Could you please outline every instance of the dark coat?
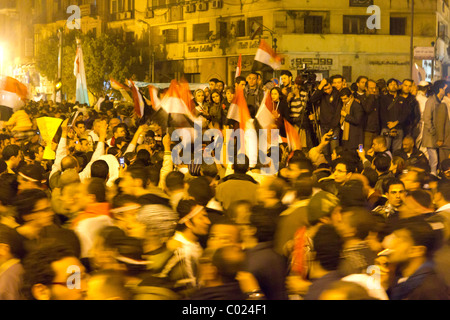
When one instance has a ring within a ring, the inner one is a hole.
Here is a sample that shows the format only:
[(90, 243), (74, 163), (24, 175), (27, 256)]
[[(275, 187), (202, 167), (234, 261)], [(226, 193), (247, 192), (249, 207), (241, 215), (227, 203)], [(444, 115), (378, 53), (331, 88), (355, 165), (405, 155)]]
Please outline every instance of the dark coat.
[(319, 121), (322, 129), (327, 131), (330, 129), (339, 128), (340, 114), (342, 107), (342, 103), (339, 97), (339, 92), (334, 88), (331, 94), (332, 95), (328, 95), (322, 90), (317, 89), (312, 95), (310, 99), (311, 103), (318, 104), (320, 110)]
[(351, 106), (349, 115), (347, 114), (344, 121), (349, 123), (350, 125), (349, 139), (346, 143), (346, 147), (349, 149), (358, 149), (359, 144), (363, 144), (364, 140), (363, 119), (364, 115), (364, 111), (361, 105), (355, 99)]
[(285, 286), (285, 276), (287, 268), (284, 258), (273, 250), (273, 242), (263, 242), (250, 249), (246, 249), (246, 271), (250, 272), (257, 280), (263, 292), (268, 300), (289, 300)]
[(393, 286), (387, 290), (390, 300), (449, 300), (449, 290), (442, 277), (434, 270), (434, 265), (430, 260), (422, 265), (419, 269), (404, 282), (398, 283), (400, 276), (397, 277)]
[(387, 122), (399, 121), (395, 129), (403, 129), (404, 124), (407, 118), (408, 114), (409, 107), (407, 106), (406, 99), (398, 95), (395, 98), (392, 94), (380, 95), (380, 104), (379, 108), (380, 116), (380, 129), (387, 128)]
[(363, 125), (364, 131), (375, 133), (380, 133), (379, 108), (379, 100), (378, 96), (370, 94), (372, 95), (355, 95), (355, 99), (360, 103), (364, 111), (363, 121)]

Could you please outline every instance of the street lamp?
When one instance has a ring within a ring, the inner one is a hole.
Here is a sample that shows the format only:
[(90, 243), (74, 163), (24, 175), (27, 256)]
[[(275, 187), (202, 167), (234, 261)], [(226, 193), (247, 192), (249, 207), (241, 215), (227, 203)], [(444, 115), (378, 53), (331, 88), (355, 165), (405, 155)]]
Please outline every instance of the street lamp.
[(137, 21), (146, 24), (148, 28), (149, 40), (149, 57), (150, 61), (149, 64), (150, 82), (153, 82), (154, 80), (154, 51), (152, 50), (151, 37), (151, 27), (149, 23), (141, 19), (140, 19)]

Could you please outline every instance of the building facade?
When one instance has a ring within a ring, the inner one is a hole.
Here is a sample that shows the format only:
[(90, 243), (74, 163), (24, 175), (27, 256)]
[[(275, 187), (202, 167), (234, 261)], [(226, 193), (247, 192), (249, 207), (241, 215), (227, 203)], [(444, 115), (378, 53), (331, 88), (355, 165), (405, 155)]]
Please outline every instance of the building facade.
[[(288, 69), (295, 75), (305, 69), (317, 73), (319, 78), (337, 74), (343, 74), (348, 82), (354, 82), (359, 75), (366, 75), (375, 79), (393, 77), (402, 79), (412, 77), (416, 80), (435, 80), (448, 77), (449, 56), (447, 50), (449, 42), (448, 31), (450, 13), (448, 0), (337, 0), (333, 1), (313, 0), (256, 0), (243, 2), (238, 0), (18, 0), (8, 0), (20, 16), (33, 22), (32, 31), (19, 36), (21, 44), (13, 46), (19, 48), (21, 57), (36, 51), (39, 38), (45, 37), (60, 28), (67, 28), (67, 20), (72, 14), (66, 10), (71, 5), (78, 5), (81, 15), (81, 28), (82, 32), (93, 31), (98, 35), (106, 29), (121, 29), (129, 36), (144, 42), (147, 53), (151, 60), (147, 80), (154, 82), (168, 82), (172, 79), (183, 76), (190, 82), (204, 83), (214, 76), (229, 84), (233, 82), (238, 56), (242, 54), (242, 71), (244, 75), (250, 71), (260, 39), (264, 40), (283, 56), (282, 69)], [(0, 9), (0, 24), (3, 13)], [(28, 1), (27, 5), (19, 4)]]

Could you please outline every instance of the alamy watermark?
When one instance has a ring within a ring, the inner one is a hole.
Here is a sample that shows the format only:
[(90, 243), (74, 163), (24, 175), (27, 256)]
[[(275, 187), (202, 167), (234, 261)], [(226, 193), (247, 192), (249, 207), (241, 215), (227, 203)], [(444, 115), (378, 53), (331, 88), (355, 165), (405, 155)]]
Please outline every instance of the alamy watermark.
[(66, 25), (69, 29), (73, 30), (74, 29), (81, 29), (81, 10), (79, 6), (75, 5), (71, 5), (67, 7), (66, 13), (71, 14), (67, 20)]
[(381, 10), (379, 6), (375, 5), (370, 5), (367, 9), (366, 13), (371, 14), (371, 15), (367, 20), (366, 24), (367, 28), (371, 30), (376, 29), (381, 29)]

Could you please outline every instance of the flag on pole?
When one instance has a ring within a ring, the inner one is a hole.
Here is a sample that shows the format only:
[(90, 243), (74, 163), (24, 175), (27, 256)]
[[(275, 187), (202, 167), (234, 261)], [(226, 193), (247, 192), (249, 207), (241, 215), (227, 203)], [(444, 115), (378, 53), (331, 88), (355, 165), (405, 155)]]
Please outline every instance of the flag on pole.
[(190, 90), (189, 83), (183, 78), (182, 78), (179, 84), (180, 86), (180, 90), (182, 98), (186, 105), (190, 111), (192, 114), (192, 112), (195, 107), (194, 98)]
[(246, 130), (252, 129), (256, 135), (254, 124), (252, 119), (245, 99), (244, 92), (242, 88), (237, 88), (235, 96), (230, 106), (227, 116), (228, 119), (231, 119), (239, 123), (239, 127), (242, 131), (240, 133), (240, 147), (237, 153), (245, 153), (249, 158), (251, 166), (252, 165), (256, 164), (258, 155), (257, 150), (257, 140), (255, 135), (249, 134), (245, 134)]
[(240, 53), (238, 60), (236, 70), (235, 78), (236, 78), (241, 75), (242, 63), (242, 57)]
[(126, 81), (131, 89), (134, 106), (134, 110), (136, 114), (137, 114), (139, 118), (142, 118), (144, 114), (144, 108), (145, 106), (144, 101), (140, 92), (138, 88), (133, 81), (129, 80)]
[(77, 45), (76, 55), (74, 63), (74, 74), (76, 78), (76, 100), (81, 104), (87, 104), (89, 107), (89, 102), (85, 72), (85, 70), (81, 45), (81, 41), (78, 39), (76, 39)]
[(255, 71), (268, 71), (272, 72), (281, 68), (281, 56), (276, 53), (262, 38), (260, 44), (257, 50), (252, 68), (254, 72)]
[(112, 88), (119, 91), (122, 95), (125, 100), (129, 102), (133, 102), (132, 98), (130, 96), (127, 91), (130, 91), (130, 88), (124, 85), (112, 78), (110, 78), (110, 80), (111, 88)]
[(20, 108), (24, 104), (24, 100), (28, 99), (28, 90), (27, 86), (16, 79), (8, 76), (7, 76), (0, 82), (0, 106), (5, 106), (14, 109)]
[(273, 125), (275, 124), (275, 120), (272, 111), (273, 113), (273, 102), (271, 96), (270, 91), (266, 91), (266, 92), (255, 117), (258, 122), (262, 128), (267, 129), (268, 129)]
[(160, 110), (161, 106), (161, 101), (158, 96), (158, 90), (154, 86), (150, 85), (148, 86), (149, 90), (150, 99), (152, 107), (153, 110), (156, 111)]
[(121, 83), (116, 80), (112, 78), (110, 78), (110, 83), (112, 88), (120, 91), (122, 89), (128, 91), (130, 91), (130, 88)]
[(301, 150), (301, 146), (300, 137), (297, 130), (286, 120), (284, 118), (284, 122), (286, 133), (286, 137), (289, 149), (292, 151), (297, 150)]
[(172, 80), (167, 92), (164, 97), (161, 101), (161, 107), (169, 114), (181, 114), (185, 116), (193, 121), (195, 120), (193, 115), (187, 104), (186, 105), (185, 94), (182, 92), (180, 84), (176, 80)]

